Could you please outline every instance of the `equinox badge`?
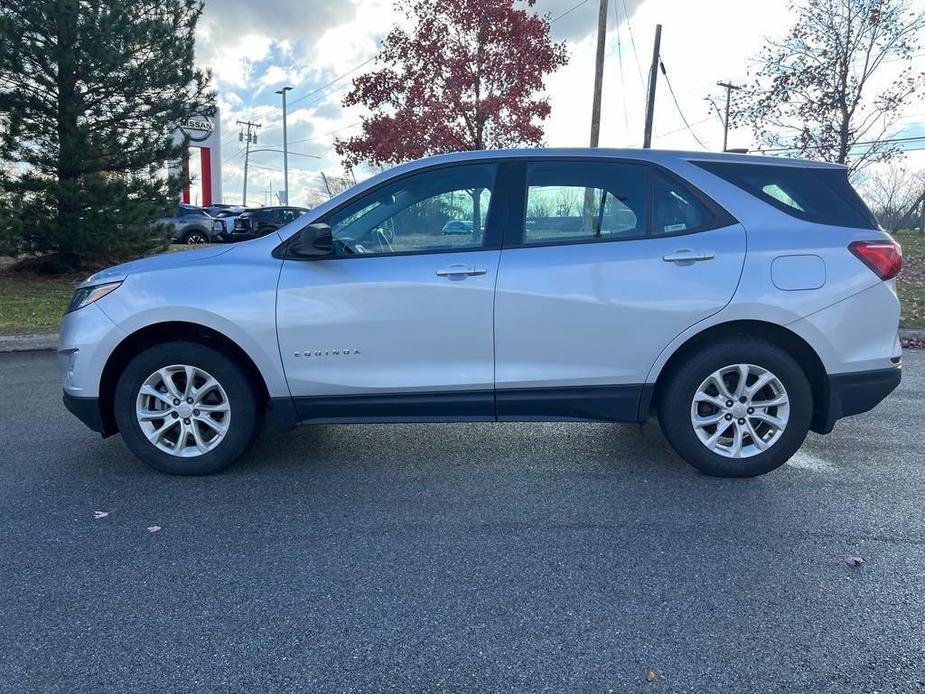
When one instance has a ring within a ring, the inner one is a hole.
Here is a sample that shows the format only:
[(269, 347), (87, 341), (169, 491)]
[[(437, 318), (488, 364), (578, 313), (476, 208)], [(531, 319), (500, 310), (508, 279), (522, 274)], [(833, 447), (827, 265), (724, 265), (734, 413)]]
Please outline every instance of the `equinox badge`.
[(302, 352), (297, 351), (293, 353), (295, 357), (305, 357), (340, 356), (360, 355), (360, 351), (357, 349), (349, 349), (310, 350)]

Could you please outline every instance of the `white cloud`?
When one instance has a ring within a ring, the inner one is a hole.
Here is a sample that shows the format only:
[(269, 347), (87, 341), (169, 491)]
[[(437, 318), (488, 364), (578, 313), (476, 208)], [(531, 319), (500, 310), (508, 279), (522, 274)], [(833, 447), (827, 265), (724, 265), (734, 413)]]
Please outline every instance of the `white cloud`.
[[(332, 146), (335, 137), (349, 135), (360, 111), (342, 108), (341, 101), (357, 71), (329, 86), (324, 85), (375, 55), (379, 41), (397, 19), (391, 0), (350, 0), (344, 3), (321, 0), (209, 0), (199, 29), (198, 62), (213, 68), (219, 95), (225, 144), (224, 184), (227, 200), (239, 200), (244, 167), (236, 139), (238, 118), (261, 121), (260, 148), (276, 148), (282, 144), (280, 98), (273, 92), (285, 84), (295, 87), (290, 94), (289, 133), (292, 151), (322, 158), (290, 157), (290, 186), (295, 204), (300, 191), (313, 185), (320, 170), (337, 175), (342, 169)], [(600, 145), (621, 147), (641, 145), (645, 89), (655, 24), (663, 24), (661, 54), (682, 109), (700, 140), (713, 150), (722, 144), (722, 124), (703, 97), (722, 95), (717, 80), (745, 81), (752, 66), (751, 60), (766, 37), (782, 36), (792, 20), (785, 0), (767, 0), (756, 12), (756, 3), (737, 0), (712, 0), (708, 3), (673, 0), (610, 0)], [(569, 64), (546, 80), (553, 112), (545, 125), (548, 146), (586, 146), (588, 141), (598, 0), (538, 0), (533, 10), (559, 19), (552, 25), (553, 40), (566, 41), (571, 57)], [(656, 106), (654, 146), (666, 148), (699, 149), (700, 145), (685, 127), (660, 74)], [(263, 190), (269, 186), (281, 187), (282, 173), (254, 168), (248, 198), (251, 203), (263, 202)], [(256, 152), (251, 159), (255, 166), (282, 169), (282, 156), (274, 152)], [(924, 111), (919, 104), (908, 110), (903, 125), (925, 124)], [(751, 146), (752, 134), (742, 129), (730, 134), (730, 146)], [(925, 166), (925, 152), (910, 153), (909, 166)]]

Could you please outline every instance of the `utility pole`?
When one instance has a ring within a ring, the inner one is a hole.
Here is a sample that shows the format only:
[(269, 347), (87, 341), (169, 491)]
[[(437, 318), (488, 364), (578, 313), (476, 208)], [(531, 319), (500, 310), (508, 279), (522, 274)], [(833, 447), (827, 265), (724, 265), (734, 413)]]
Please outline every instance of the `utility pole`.
[(320, 174), (326, 190), (328, 194), (329, 198), (334, 196), (333, 194), (327, 178), (324, 172), (320, 170)]
[(739, 90), (743, 87), (726, 82), (717, 82), (717, 85), (725, 89), (726, 91), (725, 116), (723, 121), (724, 129), (723, 150), (724, 152), (728, 151), (728, 136), (730, 120), (730, 112), (731, 92), (734, 90)]
[(257, 130), (261, 129), (261, 124), (249, 121), (242, 121), (238, 120), (237, 123), (242, 129), (239, 133), (239, 140), (246, 143), (245, 157), (244, 164), (242, 204), (245, 208), (247, 205), (247, 191), (248, 171), (250, 148), (251, 144), (257, 144)]
[(283, 205), (289, 205), (288, 165), (288, 150), (287, 127), (287, 92), (293, 89), (287, 86), (275, 92), (282, 95), (283, 152), (284, 196), (285, 200), (281, 201)]
[(658, 70), (660, 51), (660, 46), (662, 25), (657, 23), (656, 28), (652, 61), (649, 74), (649, 79), (647, 100), (646, 107), (643, 148), (651, 148), (651, 143)]
[(600, 118), (602, 94), (602, 87), (605, 49), (607, 22), (608, 0), (600, 0), (598, 21), (594, 84), (590, 138), (590, 147), (594, 148), (598, 147), (600, 130)]

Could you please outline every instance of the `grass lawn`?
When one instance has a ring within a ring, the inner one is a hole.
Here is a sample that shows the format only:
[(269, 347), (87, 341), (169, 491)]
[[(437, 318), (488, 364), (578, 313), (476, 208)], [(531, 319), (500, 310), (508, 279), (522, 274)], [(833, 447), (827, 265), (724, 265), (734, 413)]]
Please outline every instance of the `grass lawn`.
[[(7, 266), (12, 263), (12, 259), (0, 259), (0, 335), (8, 335), (51, 332), (57, 332), (64, 311), (73, 294), (74, 286), (91, 274), (89, 271), (65, 276), (51, 277), (35, 274), (10, 272)], [(180, 251), (192, 248), (184, 245), (172, 245), (169, 251)]]
[(902, 327), (920, 329), (925, 328), (925, 235), (917, 231), (902, 231), (893, 235), (903, 248), (904, 267), (897, 281), (897, 286), (902, 305)]
[(50, 278), (38, 276), (26, 276), (0, 271), (0, 335), (52, 332), (57, 331), (63, 313), (73, 293), (74, 285), (86, 277), (85, 275)]
[[(35, 275), (14, 274), (0, 266), (0, 334), (21, 334), (57, 331), (62, 314), (72, 294), (74, 285), (85, 278), (86, 274), (52, 278)], [(915, 231), (896, 232), (895, 237), (902, 246), (904, 255), (904, 268), (898, 279), (898, 289), (902, 302), (902, 328), (925, 329), (925, 235)], [(187, 250), (188, 246), (172, 246), (171, 250)]]

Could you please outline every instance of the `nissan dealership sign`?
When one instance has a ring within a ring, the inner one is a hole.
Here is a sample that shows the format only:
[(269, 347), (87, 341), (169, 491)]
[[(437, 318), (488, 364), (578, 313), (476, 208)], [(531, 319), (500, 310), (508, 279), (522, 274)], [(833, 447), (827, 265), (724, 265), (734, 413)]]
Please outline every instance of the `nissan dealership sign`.
[[(201, 187), (201, 204), (205, 206), (222, 201), (221, 142), (220, 115), (217, 110), (213, 116), (195, 115), (177, 124), (174, 136), (176, 143), (187, 142), (191, 150), (198, 149), (198, 165), (192, 172), (189, 160), (172, 162), (170, 168), (179, 175), (187, 176), (191, 175)], [(188, 186), (183, 189), (181, 200), (186, 203), (191, 203), (190, 190)]]
[(182, 133), (189, 137), (192, 142), (203, 142), (209, 139), (213, 133), (215, 127), (212, 120), (203, 116), (196, 116), (180, 124), (179, 128)]

